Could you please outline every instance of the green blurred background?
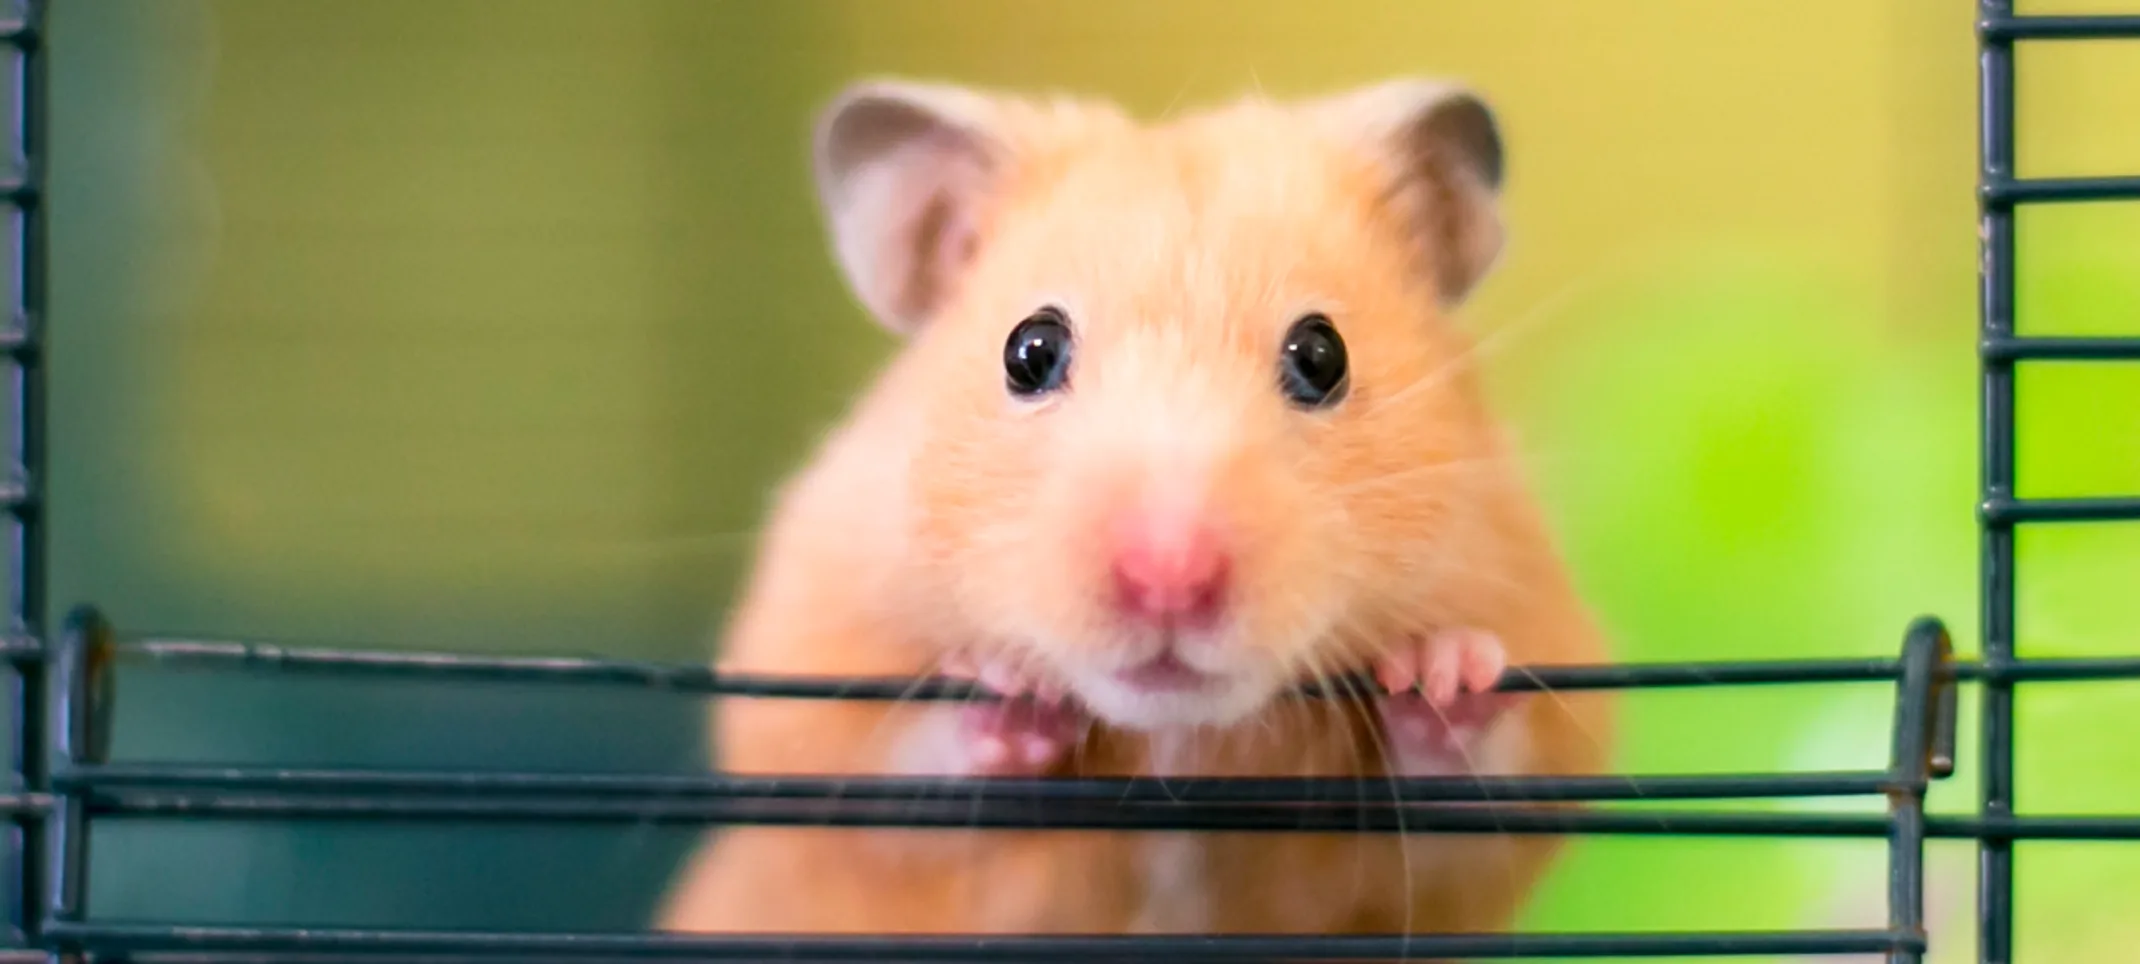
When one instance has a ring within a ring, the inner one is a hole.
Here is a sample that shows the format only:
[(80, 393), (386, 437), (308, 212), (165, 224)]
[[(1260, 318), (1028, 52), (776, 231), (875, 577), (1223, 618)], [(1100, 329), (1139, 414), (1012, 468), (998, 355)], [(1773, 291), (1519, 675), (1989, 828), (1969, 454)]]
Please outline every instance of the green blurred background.
[[(128, 630), (423, 648), (701, 659), (766, 497), (891, 346), (838, 288), (807, 192), (805, 140), (812, 113), (843, 82), (877, 72), (1102, 93), (1151, 114), (1256, 88), (1286, 96), (1417, 71), (1465, 76), (1498, 104), (1511, 146), (1513, 247), (1469, 314), (1497, 343), (1492, 373), (1582, 575), (1627, 660), (1890, 654), (1911, 615), (1938, 613), (1974, 646), (1974, 4), (1957, 0), (1745, 2), (1145, 0), (57, 0), (50, 24), (54, 602), (98, 601)], [(90, 904), (99, 917), (571, 929), (637, 928), (689, 838), (667, 829), (101, 824)], [(116, 753), (130, 759), (688, 771), (700, 764), (698, 703), (653, 694), (253, 679), (132, 671), (123, 678)], [(1605, 839), (1579, 844), (1527, 922), (1542, 930), (1854, 926), (1879, 922), (1883, 855), (1874, 843)], [(1629, 706), (1623, 766), (1644, 771), (1879, 766), (1890, 695), (1874, 686), (1638, 696)], [(2020, 60), (2024, 174), (2140, 172), (2140, 48), (2117, 44), (2027, 49)], [(2140, 371), (2069, 365), (2022, 375), (2022, 478), (2030, 496), (2140, 491)], [(2019, 799), (2030, 812), (2140, 810), (2140, 689), (2066, 685), (2023, 693)], [(2131, 206), (2030, 211), (2022, 218), (2022, 327), (2033, 332), (2140, 332), (2140, 212)], [(2023, 540), (2022, 647), (2032, 654), (2130, 653), (2140, 614), (2140, 529), (2112, 526), (2031, 531)], [(2123, 896), (2140, 884), (2140, 849), (2030, 845), (2020, 853), (2020, 944), (2027, 960), (2117, 961), (2140, 936)], [(1970, 960), (1971, 852), (1943, 845), (1930, 866), (1937, 962)], [(1941, 808), (1967, 807), (1977, 775), (1969, 768), (1935, 796)]]

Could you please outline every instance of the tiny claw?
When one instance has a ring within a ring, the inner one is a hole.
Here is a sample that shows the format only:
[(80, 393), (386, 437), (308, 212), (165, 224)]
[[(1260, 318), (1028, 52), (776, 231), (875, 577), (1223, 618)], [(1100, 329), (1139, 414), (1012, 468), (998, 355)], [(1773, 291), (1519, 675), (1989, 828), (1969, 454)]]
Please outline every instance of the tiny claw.
[(1454, 703), (1458, 695), (1460, 683), (1458, 671), (1460, 664), (1453, 658), (1435, 658), (1428, 661), (1421, 690), (1427, 701), (1435, 707), (1446, 707)]
[(1495, 690), (1507, 668), (1507, 653), (1498, 640), (1489, 634), (1480, 633), (1484, 638), (1464, 647), (1462, 663), (1459, 676), (1465, 690), (1474, 693), (1487, 693)]
[(1415, 690), (1421, 677), (1418, 649), (1406, 645), (1385, 656), (1376, 666), (1376, 675), (1378, 680), (1389, 694), (1393, 695)]

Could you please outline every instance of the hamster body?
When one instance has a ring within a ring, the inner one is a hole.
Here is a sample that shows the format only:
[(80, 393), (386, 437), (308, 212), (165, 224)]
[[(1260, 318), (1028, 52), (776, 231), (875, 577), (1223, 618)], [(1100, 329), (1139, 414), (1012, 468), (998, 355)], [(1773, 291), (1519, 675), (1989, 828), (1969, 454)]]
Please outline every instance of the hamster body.
[[(1598, 773), (1607, 765), (1612, 721), (1603, 695), (1490, 693), (1504, 666), (1602, 662), (1606, 651), (1477, 381), (1470, 342), (1449, 316), (1499, 257), (1502, 139), (1488, 107), (1460, 86), (1403, 79), (1298, 103), (1247, 99), (1162, 123), (1140, 123), (1108, 105), (892, 81), (852, 87), (825, 112), (815, 141), (817, 182), (840, 265), (861, 303), (908, 342), (775, 505), (721, 659), (725, 672), (834, 676), (968, 675), (1015, 699), (973, 706), (724, 699), (713, 713), (718, 765), (739, 774), (1357, 777), (1367, 799), (1389, 775)], [(709, 839), (680, 872), (657, 923), (678, 931), (1070, 933), (1490, 931), (1507, 927), (1559, 848), (1543, 836), (1097, 833), (732, 827)], [(1286, 696), (1297, 683), (1367, 671), (1382, 689), (1316, 701)]]

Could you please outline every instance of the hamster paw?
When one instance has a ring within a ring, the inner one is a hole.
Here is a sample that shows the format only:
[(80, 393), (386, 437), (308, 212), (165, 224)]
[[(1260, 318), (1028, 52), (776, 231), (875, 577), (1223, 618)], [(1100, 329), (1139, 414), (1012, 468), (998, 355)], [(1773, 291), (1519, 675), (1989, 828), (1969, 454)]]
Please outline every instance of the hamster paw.
[(1425, 776), (1468, 773), (1473, 769), (1467, 756), (1469, 748), (1514, 701), (1514, 695), (1492, 691), (1507, 665), (1506, 651), (1497, 636), (1482, 629), (1439, 630), (1392, 652), (1375, 666), (1376, 679), (1390, 694), (1379, 703), (1392, 768), (1405, 776)]
[(999, 664), (985, 664), (977, 668), (961, 660), (947, 660), (944, 669), (946, 676), (976, 681), (1003, 698), (999, 700), (977, 701), (959, 708), (958, 744), (961, 776), (1039, 776), (1064, 761), (1086, 730), (1088, 719), (1059, 688), (1038, 683)]

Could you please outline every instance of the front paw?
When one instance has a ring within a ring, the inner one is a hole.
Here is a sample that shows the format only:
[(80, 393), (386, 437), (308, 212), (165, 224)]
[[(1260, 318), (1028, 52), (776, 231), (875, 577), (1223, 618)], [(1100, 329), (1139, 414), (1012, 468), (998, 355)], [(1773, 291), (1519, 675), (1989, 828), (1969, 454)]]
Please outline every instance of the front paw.
[(1507, 654), (1498, 637), (1487, 631), (1467, 628), (1435, 631), (1396, 648), (1376, 663), (1376, 679), (1389, 694), (1378, 701), (1392, 771), (1407, 776), (1469, 774), (1477, 770), (1469, 751), (1517, 697), (1493, 690), (1507, 666)]
[(994, 693), (999, 699), (980, 699), (960, 707), (954, 744), (952, 769), (961, 776), (1039, 776), (1063, 764), (1085, 734), (1091, 719), (1058, 688), (1042, 684), (1000, 662), (976, 664), (960, 660), (946, 660), (946, 676), (974, 681)]

